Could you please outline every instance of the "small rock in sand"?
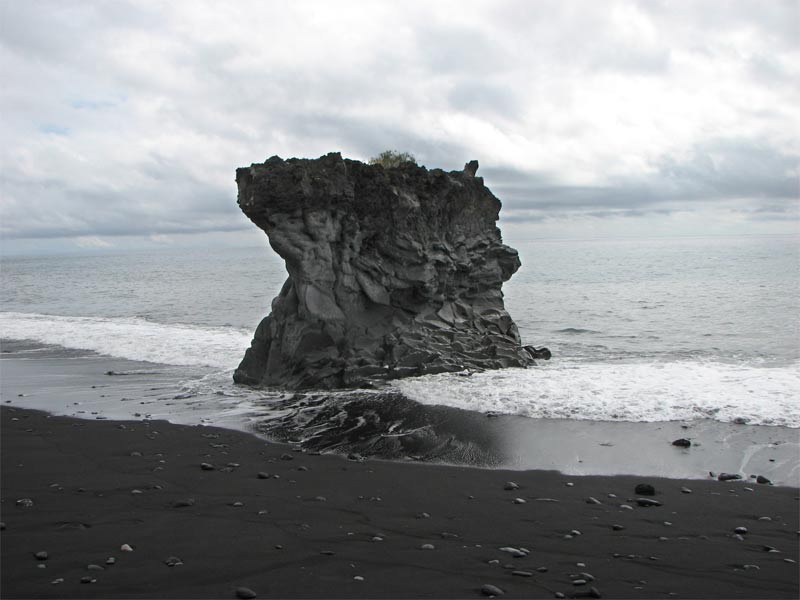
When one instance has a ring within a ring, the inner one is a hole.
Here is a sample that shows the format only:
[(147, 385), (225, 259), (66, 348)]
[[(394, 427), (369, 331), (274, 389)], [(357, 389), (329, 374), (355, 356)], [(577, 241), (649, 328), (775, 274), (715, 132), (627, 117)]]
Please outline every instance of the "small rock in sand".
[(501, 596), (506, 593), (500, 588), (491, 584), (484, 584), (481, 588), (481, 593), (486, 596), (492, 597), (497, 596)]
[(270, 474), (265, 472), (258, 472), (257, 477), (260, 479), (268, 479), (270, 478)]
[(175, 508), (190, 507), (195, 504), (195, 500), (191, 498), (183, 499), (173, 502), (172, 506)]
[(201, 469), (206, 471), (210, 471), (215, 469), (215, 467), (211, 464), (205, 462), (200, 464)]
[(433, 544), (427, 543), (420, 546), (420, 549), (425, 550), (435, 550), (435, 546)]
[(517, 570), (513, 570), (511, 574), (515, 576), (526, 577), (532, 577), (534, 574), (528, 571)]
[(661, 502), (657, 500), (649, 498), (637, 498), (636, 501), (639, 506), (644, 507), (658, 507), (663, 506)]
[(106, 565), (114, 565), (116, 562), (116, 558), (112, 557), (110, 557), (105, 561)]
[(756, 478), (756, 482), (759, 484), (771, 484), (771, 480), (759, 474)]
[(50, 582), (54, 585), (60, 584), (64, 582), (64, 578), (58, 578)]
[(128, 543), (121, 545), (120, 550), (123, 551), (127, 552), (131, 552), (134, 550), (133, 549)]
[(742, 526), (739, 526), (734, 529), (734, 533), (742, 535), (747, 534), (748, 532), (747, 528)]
[(48, 559), (49, 555), (47, 551), (39, 551), (34, 554), (34, 557), (38, 560), (43, 561)]
[(741, 480), (742, 476), (738, 474), (730, 473), (723, 473), (718, 474), (717, 479), (720, 481), (724, 481)]
[(597, 499), (593, 497), (590, 497), (586, 499), (586, 503), (596, 505), (601, 504), (601, 502)]
[(101, 571), (105, 569), (101, 566), (96, 564), (88, 564), (86, 568), (91, 571)]
[(85, 584), (87, 584), (96, 583), (96, 579), (90, 576), (84, 576), (80, 578), (80, 583)]
[(687, 487), (681, 487), (680, 492), (686, 494), (691, 494), (692, 492), (693, 491), (689, 488)]
[(612, 526), (612, 530), (617, 531), (619, 531), (624, 530), (624, 526), (617, 524), (613, 524)]
[(423, 519), (430, 518), (431, 515), (430, 514), (426, 512), (423, 512), (416, 515), (417, 520), (418, 519)]
[(510, 491), (513, 490), (519, 489), (519, 485), (513, 481), (509, 481), (504, 484), (504, 490)]
[(21, 498), (23, 499), (18, 499), (16, 502), (16, 506), (24, 508), (29, 508), (34, 506), (34, 503), (32, 499), (28, 498)]
[(1, 531), (6, 529), (6, 525), (5, 522), (0, 522), (0, 531)]
[(257, 594), (252, 589), (245, 587), (238, 587), (235, 591), (236, 598), (244, 600), (250, 600), (256, 598)]
[(651, 496), (655, 495), (655, 488), (650, 484), (638, 484), (635, 488), (635, 493), (638, 495), (647, 496)]
[(681, 438), (673, 441), (672, 444), (673, 446), (685, 448), (691, 447), (691, 441), (685, 438)]
[(164, 560), (164, 564), (169, 567), (171, 567), (183, 565), (183, 561), (178, 557), (174, 556), (171, 556)]
[(515, 498), (513, 501), (514, 504), (525, 504), (526, 502), (526, 500), (522, 498)]
[(289, 461), (294, 459), (294, 458), (291, 454), (285, 453), (281, 455), (280, 459), (282, 460)]

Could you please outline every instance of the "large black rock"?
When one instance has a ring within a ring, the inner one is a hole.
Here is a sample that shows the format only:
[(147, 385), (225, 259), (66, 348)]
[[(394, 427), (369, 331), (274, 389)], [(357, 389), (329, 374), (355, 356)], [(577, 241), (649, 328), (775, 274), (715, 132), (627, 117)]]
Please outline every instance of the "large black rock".
[(269, 158), (265, 163), (237, 169), (238, 203), (245, 214), (268, 235), (271, 246), (285, 261), (289, 277), (273, 302), (271, 314), (262, 321), (234, 377), (237, 383), (298, 389), (357, 387), (374, 380), (469, 369), (491, 369), (532, 364), (536, 350), (522, 346), (516, 325), (504, 308), (501, 286), (521, 266), (516, 250), (504, 245), (496, 224), (501, 203), (475, 174), (477, 161), (469, 162), (463, 172), (431, 170), (409, 163), (393, 168), (369, 165), (332, 153), (314, 160)]

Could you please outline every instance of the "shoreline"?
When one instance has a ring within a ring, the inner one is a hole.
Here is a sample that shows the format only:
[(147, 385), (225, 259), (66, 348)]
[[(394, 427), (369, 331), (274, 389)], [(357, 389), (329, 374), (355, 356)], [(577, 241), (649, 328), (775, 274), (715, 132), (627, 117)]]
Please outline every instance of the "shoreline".
[[(295, 447), (270, 443), (245, 433), (214, 427), (176, 425), (161, 421), (79, 420), (16, 407), (2, 406), (2, 580), (3, 598), (234, 598), (236, 588), (244, 586), (267, 598), (336, 598), (481, 597), (484, 584), (501, 588), (507, 597), (592, 597), (592, 590), (607, 598), (794, 598), (798, 591), (798, 488), (745, 483), (617, 476), (570, 476), (551, 471), (515, 471), (383, 461), (352, 461), (340, 456), (304, 452)], [(653, 484), (656, 493), (651, 498), (634, 492), (638, 483)], [(650, 498), (662, 506), (640, 507), (637, 498)], [(16, 503), (24, 497), (34, 501), (29, 508)], [(518, 556), (500, 548), (528, 549)], [(182, 565), (166, 566), (170, 558), (179, 558)], [(47, 551), (47, 560), (36, 559), (34, 553)], [(735, 527), (748, 529), (738, 539)], [(508, 480), (520, 487), (506, 491)], [(128, 543), (133, 552), (119, 550)]]
[[(405, 429), (420, 427), (432, 434), (419, 442), (430, 449), (440, 441), (455, 440), (461, 454), (442, 458), (439, 462), (518, 470), (553, 470), (572, 475), (657, 475), (678, 479), (707, 479), (709, 472), (737, 473), (745, 480), (761, 475), (780, 485), (800, 486), (800, 430), (777, 426), (741, 425), (707, 420), (697, 421), (639, 422), (539, 419), (508, 415), (494, 416), (453, 408), (408, 402), (401, 412), (393, 401), (367, 408), (379, 416), (376, 428), (359, 430), (357, 438), (339, 450), (345, 454), (371, 447), (371, 440), (391, 438), (386, 428), (403, 421)], [(216, 425), (270, 439), (293, 439), (304, 435), (302, 428), (270, 431), (276, 408), (258, 392), (232, 385), (220, 394), (220, 381), (208, 387), (216, 392), (201, 389), (203, 370), (140, 362), (29, 342), (4, 342), (0, 362), (3, 402), (8, 405), (93, 420), (134, 420), (163, 419), (178, 424)], [(338, 428), (326, 426), (328, 441), (335, 443), (354, 436), (343, 431), (351, 426), (346, 423)], [(308, 418), (312, 410), (302, 397), (292, 408)], [(680, 438), (691, 438), (692, 448), (677, 448), (671, 442)], [(417, 442), (409, 435), (405, 455), (424, 454), (411, 447)], [(350, 422), (365, 408), (356, 404)], [(334, 405), (333, 416), (342, 411)]]

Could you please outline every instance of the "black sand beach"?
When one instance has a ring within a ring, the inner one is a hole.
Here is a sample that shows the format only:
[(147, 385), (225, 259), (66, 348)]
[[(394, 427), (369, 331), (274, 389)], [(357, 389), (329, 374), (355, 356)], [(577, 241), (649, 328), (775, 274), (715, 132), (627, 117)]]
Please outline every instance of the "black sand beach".
[[(546, 471), (506, 471), (375, 461), (353, 461), (338, 456), (314, 455), (231, 430), (174, 425), (161, 421), (139, 422), (86, 421), (5, 406), (2, 411), (2, 598), (234, 598), (238, 587), (250, 588), (261, 598), (461, 598), (480, 597), (486, 584), (502, 589), (507, 597), (680, 598), (796, 598), (798, 593), (798, 489), (750, 483), (631, 477), (574, 477)], [(639, 482), (654, 485), (654, 497), (634, 493)], [(660, 506), (640, 507), (638, 498), (657, 500)], [(504, 490), (510, 480), (520, 488)], [(736, 527), (748, 530), (737, 537)]]

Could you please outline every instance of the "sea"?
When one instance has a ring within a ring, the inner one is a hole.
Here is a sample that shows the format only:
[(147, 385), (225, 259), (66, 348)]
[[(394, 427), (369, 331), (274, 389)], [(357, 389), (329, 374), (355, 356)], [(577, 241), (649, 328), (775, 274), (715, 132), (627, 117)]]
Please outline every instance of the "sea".
[[(503, 415), (539, 420), (652, 423), (706, 421), (800, 428), (800, 239), (796, 235), (619, 239), (506, 240), (520, 252), (522, 267), (504, 286), (506, 308), (518, 326), (524, 343), (551, 349), (552, 359), (530, 368), (417, 377), (392, 382), (381, 392), (404, 400), (407, 414), (444, 407), (480, 417)], [(5, 341), (26, 340), (44, 347), (71, 349), (161, 366), (178, 379), (184, 396), (223, 397), (226, 411), (257, 412), (264, 421), (292, 414), (294, 435), (333, 414), (320, 408), (337, 395), (318, 393), (299, 397), (276, 390), (255, 391), (232, 384), (232, 374), (287, 276), (283, 263), (265, 242), (263, 246), (243, 248), (171, 249), (117, 252), (107, 250), (72, 254), (1, 257), (2, 283), (0, 290), (0, 335)]]

